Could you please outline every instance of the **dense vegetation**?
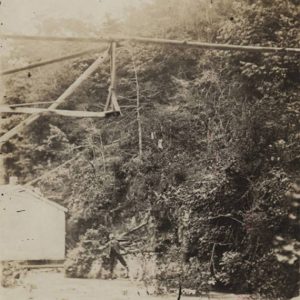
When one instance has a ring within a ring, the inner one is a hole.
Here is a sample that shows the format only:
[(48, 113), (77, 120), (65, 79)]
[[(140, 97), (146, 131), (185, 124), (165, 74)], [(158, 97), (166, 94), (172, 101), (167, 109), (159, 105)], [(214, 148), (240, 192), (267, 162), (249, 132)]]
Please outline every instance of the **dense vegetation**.
[[(156, 255), (158, 267), (156, 277), (166, 286), (175, 287), (179, 280), (183, 287), (196, 289), (201, 292), (211, 288), (229, 291), (264, 295), (269, 299), (292, 297), (298, 290), (299, 245), (298, 241), (297, 208), (292, 207), (285, 195), (290, 185), (299, 177), (300, 167), (299, 97), (300, 65), (299, 55), (287, 54), (283, 51), (275, 54), (211, 51), (135, 45), (126, 45), (118, 47), (118, 92), (123, 115), (103, 120), (69, 119), (54, 117), (43, 117), (20, 136), (3, 145), (2, 152), (6, 153), (6, 175), (17, 175), (23, 183), (34, 179), (70, 159), (74, 160), (44, 177), (36, 184), (52, 199), (61, 203), (69, 208), (68, 231), (69, 264), (73, 268), (70, 275), (87, 277), (93, 263), (101, 255), (94, 250), (106, 241), (108, 233), (111, 229), (121, 232), (138, 224), (147, 217), (151, 224), (138, 235), (133, 235), (131, 242)], [(138, 11), (132, 11), (122, 26), (109, 18), (104, 29), (106, 33), (122, 32), (131, 34), (182, 39), (197, 39), (205, 41), (236, 44), (288, 47), (300, 47), (299, 28), (300, 13), (298, 0), (224, 1), (173, 1), (155, 1)], [(59, 66), (46, 67), (45, 71), (32, 71), (30, 75), (21, 73), (7, 80), (6, 103), (16, 103), (55, 99), (94, 60), (92, 56)], [(69, 109), (101, 110), (106, 98), (109, 81), (109, 64), (105, 63), (62, 107)], [(142, 155), (139, 154), (138, 123), (136, 105), (137, 87), (139, 91), (142, 135)], [(3, 132), (18, 122), (21, 118), (8, 116), (2, 127)], [(40, 48), (41, 53), (48, 54), (49, 48)]]

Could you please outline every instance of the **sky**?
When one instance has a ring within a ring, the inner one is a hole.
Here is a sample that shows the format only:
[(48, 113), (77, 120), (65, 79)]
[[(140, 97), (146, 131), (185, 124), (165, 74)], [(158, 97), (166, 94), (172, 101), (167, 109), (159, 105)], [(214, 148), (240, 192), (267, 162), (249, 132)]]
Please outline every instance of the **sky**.
[(123, 17), (127, 9), (138, 5), (149, 0), (4, 0), (0, 1), (0, 13), (1, 31), (4, 33), (11, 33), (32, 34), (36, 33), (36, 25), (38, 21), (51, 17), (56, 18), (77, 18), (83, 21), (95, 24), (101, 24), (101, 21), (106, 14), (109, 14), (114, 17), (121, 18)]

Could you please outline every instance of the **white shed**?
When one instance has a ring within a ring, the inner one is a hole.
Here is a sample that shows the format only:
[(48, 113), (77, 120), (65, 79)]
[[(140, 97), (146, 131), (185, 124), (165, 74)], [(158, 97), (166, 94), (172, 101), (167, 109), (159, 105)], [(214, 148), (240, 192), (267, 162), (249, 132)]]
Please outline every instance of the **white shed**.
[(45, 198), (39, 193), (21, 185), (2, 185), (0, 188), (0, 261), (15, 260), (63, 260), (65, 257), (65, 214), (67, 209)]

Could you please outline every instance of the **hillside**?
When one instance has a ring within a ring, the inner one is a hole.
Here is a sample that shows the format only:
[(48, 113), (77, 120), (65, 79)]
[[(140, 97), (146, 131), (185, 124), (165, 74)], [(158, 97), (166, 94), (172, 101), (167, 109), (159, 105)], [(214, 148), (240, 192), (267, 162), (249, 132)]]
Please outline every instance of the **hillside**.
[[(299, 89), (300, 69), (299, 55), (241, 52), (230, 52), (144, 45), (118, 45), (117, 54), (118, 94), (122, 115), (101, 119), (68, 119), (51, 116), (41, 118), (18, 137), (2, 145), (7, 176), (17, 176), (23, 184), (42, 176), (34, 185), (40, 188), (47, 197), (64, 205), (69, 209), (67, 238), (68, 247), (67, 272), (70, 277), (90, 277), (93, 264), (97, 260), (107, 263), (106, 258), (95, 249), (105, 242), (109, 232), (123, 233), (147, 220), (148, 225), (127, 237), (126, 242), (133, 251), (131, 258), (145, 256), (157, 267), (155, 273), (150, 275), (145, 272), (143, 280), (148, 283), (156, 282), (158, 292), (182, 286), (200, 291), (214, 290), (265, 295), (269, 299), (294, 297), (298, 289), (299, 252), (297, 215), (299, 208), (292, 207), (285, 194), (300, 175)], [(181, 9), (177, 0), (172, 0), (173, 10), (167, 15), (168, 6), (158, 1), (133, 14), (124, 24), (124, 33), (138, 34), (188, 40), (194, 39), (240, 45), (257, 45), (300, 48), (299, 27), (300, 14), (298, 1), (216, 1), (210, 7), (187, 0)], [(5, 101), (10, 104), (26, 102), (48, 101), (57, 97), (97, 58), (96, 54), (70, 62), (32, 71), (30, 77), (23, 73), (5, 79), (6, 90)], [(110, 75), (109, 60), (61, 107), (67, 109), (102, 111), (106, 98)], [(21, 117), (6, 116), (1, 129), (2, 134), (17, 123)], [(157, 23), (149, 25), (152, 15), (157, 17)], [(118, 26), (111, 22), (108, 33)], [(48, 172), (61, 165), (55, 172)], [(137, 99), (141, 105), (137, 111)]]

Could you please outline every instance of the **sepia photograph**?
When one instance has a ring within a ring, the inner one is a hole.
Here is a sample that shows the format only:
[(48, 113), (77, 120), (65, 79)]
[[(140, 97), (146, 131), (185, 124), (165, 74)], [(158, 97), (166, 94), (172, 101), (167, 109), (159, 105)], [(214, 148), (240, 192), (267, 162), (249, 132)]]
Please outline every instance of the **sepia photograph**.
[(0, 0), (0, 300), (291, 300), (300, 300), (300, 0)]

